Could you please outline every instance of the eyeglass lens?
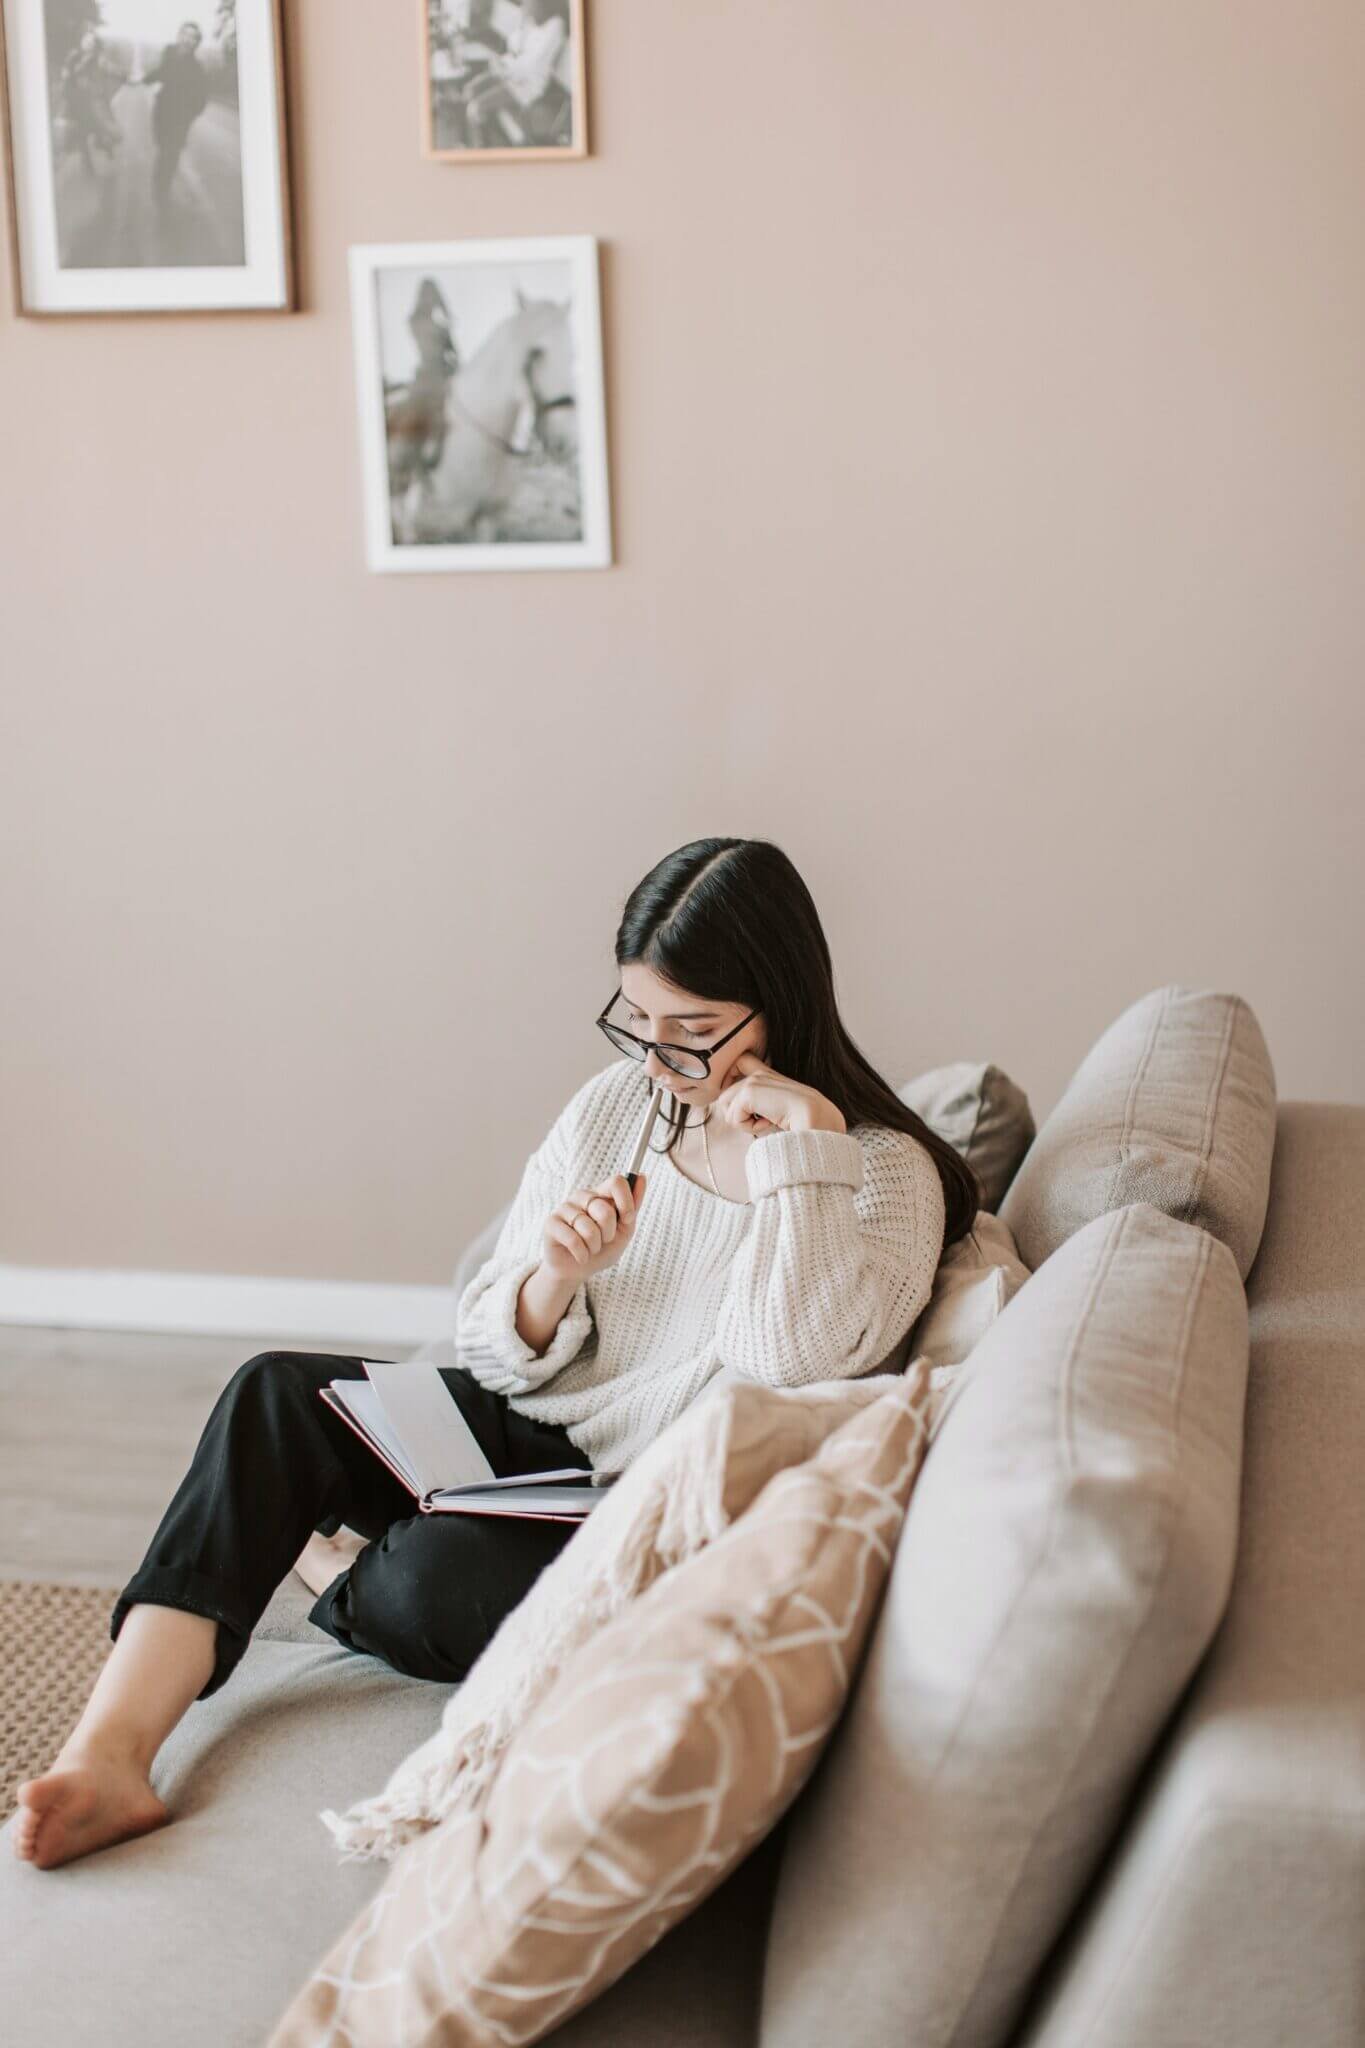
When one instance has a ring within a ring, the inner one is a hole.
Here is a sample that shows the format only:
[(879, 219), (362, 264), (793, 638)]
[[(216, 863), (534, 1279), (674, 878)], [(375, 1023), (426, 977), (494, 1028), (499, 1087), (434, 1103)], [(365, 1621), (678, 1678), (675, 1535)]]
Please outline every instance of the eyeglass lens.
[[(661, 1062), (675, 1072), (689, 1078), (702, 1078), (708, 1070), (704, 1061), (684, 1050), (676, 1050), (670, 1047), (660, 1047), (657, 1052)], [(630, 1056), (642, 1061), (647, 1057), (647, 1048), (622, 1028), (604, 1020), (603, 1028), (614, 1044)]]

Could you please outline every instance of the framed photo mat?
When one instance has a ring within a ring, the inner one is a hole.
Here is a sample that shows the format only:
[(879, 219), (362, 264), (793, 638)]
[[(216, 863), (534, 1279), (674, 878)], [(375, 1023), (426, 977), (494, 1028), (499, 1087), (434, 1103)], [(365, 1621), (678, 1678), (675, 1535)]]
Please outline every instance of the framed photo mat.
[[(239, 14), (262, 32), (251, 55), (263, 90), (253, 124), (258, 158), (243, 198), (245, 241), (265, 240), (255, 259), (239, 266), (137, 265), (64, 269), (57, 260), (54, 192), (32, 176), (39, 159), (52, 178), (52, 114), (43, 52), (44, 0), (0, 0), (0, 131), (10, 232), (10, 265), (15, 312), (27, 318), (152, 317), (189, 314), (290, 313), (299, 308), (288, 125), (286, 62), (281, 0), (239, 0)], [(33, 104), (23, 104), (13, 75), (20, 61)], [(37, 199), (47, 246), (35, 231), (31, 201)], [(82, 277), (92, 281), (83, 301), (78, 284)], [(216, 298), (212, 291), (226, 279), (229, 287)]]

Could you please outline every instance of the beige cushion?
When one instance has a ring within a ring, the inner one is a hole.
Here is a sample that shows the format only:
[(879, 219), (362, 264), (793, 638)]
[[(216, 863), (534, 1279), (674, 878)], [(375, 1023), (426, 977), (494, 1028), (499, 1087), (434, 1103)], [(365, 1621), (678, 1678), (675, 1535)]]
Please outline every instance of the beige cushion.
[(909, 1332), (908, 1356), (927, 1358), (932, 1369), (941, 1370), (961, 1365), (1030, 1274), (1019, 1258), (1008, 1226), (987, 1211), (979, 1210), (969, 1234), (952, 1245), (943, 1256), (936, 1271), (931, 1298)]
[(1248, 1337), (1246, 1300), (1231, 1253), (1212, 1235), (1139, 1204), (1094, 1220), (1030, 1277), (961, 1369), (962, 1390), (929, 1452), (909, 1509), (875, 1636), (846, 1716), (788, 1822), (765, 1971), (760, 2048), (885, 2048), (888, 2042), (980, 2048), (1007, 2040), (1028, 1985), (1106, 1847), (1136, 1773), (1213, 1633), (1227, 1597), (1235, 1550)]
[(779, 1819), (809, 1774), (841, 1709), (879, 1597), (924, 1446), (927, 1375), (918, 1365), (827, 1436), (811, 1458), (780, 1472), (711, 1546), (674, 1568), (576, 1652), (510, 1745), (488, 1793), (405, 1847), (370, 1905), (333, 1945), (282, 2017), (269, 2048), (343, 2039), (353, 2048), (439, 2040), (449, 2048), (530, 2042), (595, 1997), (711, 1891)]
[(1000, 1068), (989, 1062), (962, 1061), (935, 1068), (905, 1082), (896, 1093), (937, 1134), (951, 1143), (977, 1174), (983, 1208), (995, 1212), (1037, 1129), (1025, 1094)]
[(1138, 1201), (1209, 1230), (1229, 1245), (1244, 1281), (1255, 1256), (1266, 1216), (1275, 1125), (1276, 1083), (1265, 1039), (1249, 1005), (1238, 996), (1171, 985), (1152, 991), (1125, 1011), (1092, 1047), (1029, 1150), (1000, 1208), (1025, 1263), (1034, 1272), (1075, 1231), (1100, 1214)]
[(714, 1541), (756, 1498), (777, 1472), (808, 1459), (837, 1427), (887, 1391), (885, 1378), (870, 1374), (778, 1389), (744, 1379), (725, 1386), (719, 1374), (643, 1452), (508, 1614), (445, 1707), (439, 1728), (397, 1768), (386, 1785), (346, 1811), (321, 1814), (344, 1853), (390, 1858), (414, 1835), (446, 1818), (455, 1805), (472, 1803), (487, 1788), (509, 1743), (576, 1651), (662, 1575)]
[(1365, 2042), (1365, 1278), (1365, 1107), (1300, 1102), (1279, 1107), (1272, 1201), (1264, 1240), (1248, 1284), (1251, 1348), (1243, 1480), (1243, 1530), (1227, 1617), (1182, 1706), (1176, 1741), (1164, 1746), (1125, 1828), (1122, 1855), (1110, 1862), (1069, 1932), (1046, 1996), (1030, 2011), (1027, 2048), (1340, 2048)]

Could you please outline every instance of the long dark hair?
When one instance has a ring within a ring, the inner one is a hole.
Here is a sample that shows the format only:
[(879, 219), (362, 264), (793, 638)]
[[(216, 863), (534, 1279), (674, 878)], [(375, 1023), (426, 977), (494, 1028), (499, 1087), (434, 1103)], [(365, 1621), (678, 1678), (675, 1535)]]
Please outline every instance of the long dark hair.
[[(616, 965), (641, 962), (669, 983), (694, 995), (762, 1011), (766, 1027), (766, 1059), (779, 1072), (817, 1090), (839, 1108), (850, 1131), (860, 1125), (879, 1125), (910, 1133), (932, 1154), (943, 1186), (946, 1216), (945, 1248), (968, 1234), (983, 1194), (975, 1173), (961, 1155), (902, 1101), (856, 1046), (837, 1013), (829, 948), (811, 894), (788, 856), (769, 840), (709, 836), (687, 843), (658, 862), (632, 890), (624, 906), (615, 941)], [(690, 1106), (668, 1094), (663, 1112), (674, 1128), (661, 1153), (675, 1147), (687, 1123)]]

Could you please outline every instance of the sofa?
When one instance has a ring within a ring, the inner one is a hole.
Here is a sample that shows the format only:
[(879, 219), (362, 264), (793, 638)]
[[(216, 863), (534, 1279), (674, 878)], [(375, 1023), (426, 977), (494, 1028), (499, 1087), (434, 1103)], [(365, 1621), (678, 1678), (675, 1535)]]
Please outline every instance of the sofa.
[[(560, 2048), (925, 2048), (1208, 2048), (1344, 2048), (1365, 2038), (1365, 1105), (1278, 1100), (1260, 1025), (1242, 998), (1170, 985), (1140, 998), (1101, 1036), (995, 1196), (1030, 1275), (969, 1359), (915, 1489), (861, 1671), (809, 1780), (776, 1825), (709, 1895), (610, 1986), (544, 2037)], [(153, 1776), (174, 1823), (53, 1871), (37, 1872), (0, 1844), (0, 2004), (6, 2048), (89, 2041), (105, 2048), (260, 2045), (307, 1972), (383, 1881), (386, 1864), (341, 1861), (317, 1814), (371, 1792), (436, 1725), (449, 1690), (346, 1651), (306, 1622), (313, 1597), (293, 1575), (278, 1591), (230, 1685), (193, 1707), (162, 1748)], [(1119, 1235), (1143, 1253), (1116, 1311), (1132, 1332), (1118, 1376), (1139, 1417), (1147, 1392), (1141, 1288), (1176, 1270), (1215, 1284), (1219, 1322), (1205, 1343), (1187, 1315), (1180, 1340), (1204, 1349), (1161, 1418), (1163, 1469), (1187, 1519), (1141, 1587), (1143, 1630), (1167, 1628), (1161, 1683), (1141, 1679), (1132, 1625), (1084, 1708), (1071, 1659), (1102, 1638), (1135, 1590), (1123, 1553), (1133, 1475), (1111, 1413), (1087, 1471), (1085, 1346), (1104, 1313), (1103, 1285)], [(990, 1556), (990, 1521), (957, 1497), (959, 1471), (1009, 1490), (1063, 1411), (1070, 1431), (1051, 1508), (1058, 1528), (1079, 1503), (1095, 1552), (1083, 1560), (1084, 1605), (1039, 1604), (1048, 1556)], [(946, 1763), (917, 1778), (914, 1714), (970, 1645), (977, 1660), (952, 1753), (975, 1740), (958, 1841)], [(1038, 1305), (1066, 1315), (1065, 1358), (1043, 1400)], [(980, 1642), (967, 1588), (999, 1589), (1019, 1581)], [(453, 1280), (461, 1288), (495, 1240), (502, 1210), (466, 1249)], [(994, 1141), (979, 1105), (960, 1127), (962, 1150)], [(1172, 1554), (1199, 1566), (1173, 1582)], [(1032, 1688), (1016, 1713), (1006, 1686)], [(1220, 1489), (1232, 1524), (1214, 1527)], [(1089, 1231), (1098, 1257), (1074, 1256)]]

